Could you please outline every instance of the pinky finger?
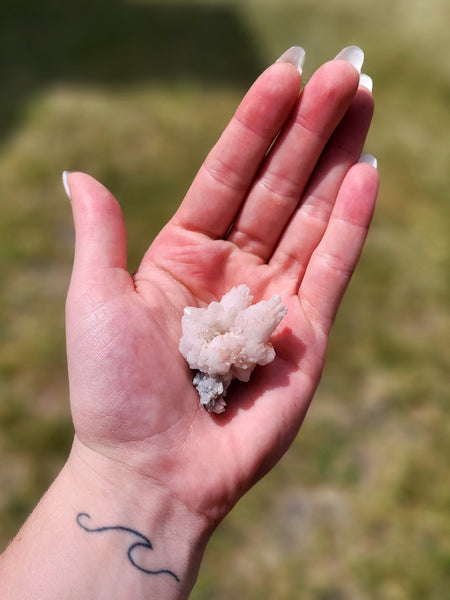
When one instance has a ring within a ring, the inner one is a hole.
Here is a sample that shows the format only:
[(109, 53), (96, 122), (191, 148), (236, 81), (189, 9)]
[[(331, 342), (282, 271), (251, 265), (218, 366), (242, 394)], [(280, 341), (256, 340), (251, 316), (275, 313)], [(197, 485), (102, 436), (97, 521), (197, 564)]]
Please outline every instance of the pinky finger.
[(326, 231), (312, 255), (299, 290), (299, 299), (312, 323), (327, 334), (332, 325), (341, 301), (359, 259), (367, 234), (374, 211), (379, 182), (375, 159), (369, 155), (364, 155), (361, 160), (350, 169), (341, 185)]

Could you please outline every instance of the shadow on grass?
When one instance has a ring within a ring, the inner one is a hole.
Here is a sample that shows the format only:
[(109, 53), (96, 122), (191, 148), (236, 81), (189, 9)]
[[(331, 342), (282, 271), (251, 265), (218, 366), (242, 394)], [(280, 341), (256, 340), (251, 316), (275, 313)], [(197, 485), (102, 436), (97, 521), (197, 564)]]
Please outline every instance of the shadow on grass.
[(2, 84), (0, 99), (0, 144), (22, 116), (30, 99), (45, 88), (54, 85), (77, 85), (100, 86), (115, 88), (147, 82), (191, 80), (209, 85), (220, 83), (245, 87), (261, 69), (261, 62), (256, 48), (237, 10), (229, 5), (163, 1), (97, 0), (93, 2), (85, 0), (3, 0), (0, 6), (0, 69)]

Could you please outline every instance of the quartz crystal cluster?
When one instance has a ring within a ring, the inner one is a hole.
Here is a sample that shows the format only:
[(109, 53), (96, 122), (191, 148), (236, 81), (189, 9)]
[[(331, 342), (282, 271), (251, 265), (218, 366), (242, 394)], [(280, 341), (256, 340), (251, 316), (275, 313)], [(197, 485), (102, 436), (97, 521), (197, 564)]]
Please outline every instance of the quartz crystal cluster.
[(266, 365), (275, 358), (275, 352), (269, 338), (288, 310), (277, 294), (268, 300), (252, 304), (253, 297), (247, 285), (241, 285), (230, 290), (219, 302), (213, 301), (206, 308), (186, 307), (182, 319), (183, 334), (179, 344), (179, 349), (191, 368), (197, 371), (193, 379), (193, 383), (198, 391), (201, 405), (211, 412), (222, 413), (225, 409), (226, 404), (224, 397), (233, 378), (246, 382), (250, 379), (251, 374), (256, 365)]

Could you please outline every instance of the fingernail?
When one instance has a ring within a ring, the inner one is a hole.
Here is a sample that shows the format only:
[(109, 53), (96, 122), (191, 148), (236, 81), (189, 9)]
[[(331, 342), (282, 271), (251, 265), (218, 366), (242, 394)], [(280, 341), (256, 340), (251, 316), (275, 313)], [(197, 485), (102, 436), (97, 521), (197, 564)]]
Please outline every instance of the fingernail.
[(373, 89), (373, 81), (371, 77), (361, 72), (360, 76), (359, 85), (368, 89), (371, 93)]
[(335, 60), (344, 60), (348, 62), (354, 66), (359, 73), (361, 73), (361, 68), (363, 64), (364, 60), (364, 54), (360, 47), (354, 46), (350, 46), (343, 49), (335, 58)]
[(71, 199), (71, 197), (70, 188), (68, 184), (68, 176), (70, 175), (71, 171), (64, 171), (62, 174), (62, 179), (65, 191), (69, 199), (70, 201)]
[(277, 59), (276, 63), (283, 62), (290, 63), (297, 69), (300, 74), (302, 74), (302, 68), (304, 63), (305, 57), (305, 51), (302, 47), (298, 46), (294, 46), (290, 48)]
[(378, 164), (377, 159), (371, 154), (367, 153), (362, 153), (358, 162), (368, 164), (375, 168), (377, 168)]

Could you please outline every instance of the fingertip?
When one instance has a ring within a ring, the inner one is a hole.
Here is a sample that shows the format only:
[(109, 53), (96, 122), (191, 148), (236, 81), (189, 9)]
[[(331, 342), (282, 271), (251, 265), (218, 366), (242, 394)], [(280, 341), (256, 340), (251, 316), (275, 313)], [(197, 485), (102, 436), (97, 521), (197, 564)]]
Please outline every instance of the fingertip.
[(349, 107), (359, 88), (359, 74), (352, 64), (343, 60), (332, 60), (322, 64), (314, 73), (306, 85), (304, 91), (305, 97), (308, 90), (308, 96), (311, 107), (321, 107), (324, 113), (332, 107), (339, 107), (342, 112), (341, 118)]
[(73, 172), (65, 171), (63, 177), (64, 186), (71, 200), (76, 239), (76, 250), (75, 255), (76, 263), (83, 264), (85, 268), (106, 267), (115, 267), (126, 268), (126, 230), (121, 208), (114, 196), (107, 188), (91, 176), (81, 172)]
[(257, 93), (261, 93), (265, 96), (276, 98), (279, 103), (288, 103), (292, 109), (292, 104), (296, 101), (300, 92), (302, 80), (301, 69), (301, 64), (295, 65), (291, 60), (282, 60), (281, 56), (277, 61), (268, 67), (256, 82), (261, 89), (256, 89)]
[(374, 210), (379, 186), (379, 175), (376, 166), (376, 160), (374, 156), (369, 154), (363, 154), (360, 159), (349, 171), (341, 187), (335, 209), (335, 215), (355, 224), (368, 227)]
[(368, 153), (363, 153), (359, 160), (353, 168), (354, 173), (356, 170), (360, 189), (363, 191), (360, 193), (367, 197), (372, 198), (374, 202), (378, 193), (379, 183), (378, 161), (376, 157)]
[(85, 173), (78, 171), (63, 171), (63, 182), (65, 190), (71, 201), (76, 200), (80, 200), (90, 198), (94, 196), (113, 198), (112, 194), (106, 187), (93, 177)]
[(72, 170), (64, 170), (62, 174), (62, 181), (64, 189), (69, 200), (72, 200), (72, 194), (71, 190), (72, 180), (73, 177), (82, 176), (92, 179), (92, 178), (84, 173)]
[(305, 59), (305, 51), (302, 47), (298, 46), (292, 46), (277, 59), (276, 63), (287, 63), (292, 65), (297, 71), (301, 76)]
[(352, 45), (354, 46), (349, 46), (340, 51), (334, 60), (339, 60), (348, 62), (360, 75), (362, 66), (364, 62), (364, 52), (360, 47)]

